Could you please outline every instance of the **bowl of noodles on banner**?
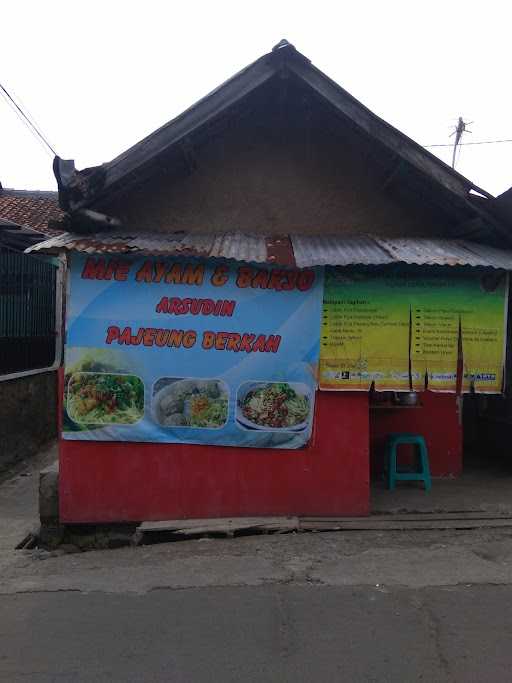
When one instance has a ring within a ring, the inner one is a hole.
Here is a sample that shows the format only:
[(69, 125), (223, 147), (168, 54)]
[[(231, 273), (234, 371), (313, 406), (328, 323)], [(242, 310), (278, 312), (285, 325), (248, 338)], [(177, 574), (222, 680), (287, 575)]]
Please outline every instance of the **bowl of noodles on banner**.
[(241, 384), (237, 393), (236, 416), (237, 426), (244, 429), (253, 430), (281, 432), (288, 431), (299, 432), (307, 429), (310, 424), (313, 404), (312, 389), (304, 383), (292, 382), (273, 382), (252, 381)]

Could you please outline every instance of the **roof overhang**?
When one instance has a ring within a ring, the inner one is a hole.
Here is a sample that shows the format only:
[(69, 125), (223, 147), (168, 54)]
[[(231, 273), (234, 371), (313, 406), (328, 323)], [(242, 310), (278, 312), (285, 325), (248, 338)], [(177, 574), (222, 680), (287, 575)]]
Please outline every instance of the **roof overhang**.
[(118, 255), (151, 255), (165, 257), (172, 256), (232, 259), (238, 261), (304, 268), (327, 265), (338, 266), (360, 265), (377, 266), (399, 263), (429, 266), (462, 266), (491, 268), (512, 271), (512, 252), (464, 240), (420, 238), (385, 238), (369, 235), (346, 236), (332, 235), (284, 235), (279, 237), (238, 233), (172, 233), (168, 234), (154, 233), (132, 234), (114, 232), (102, 233), (86, 235), (66, 233), (34, 246), (29, 251), (48, 252), (52, 253), (66, 251), (113, 256)]
[(34, 230), (28, 227), (19, 225), (7, 219), (0, 218), (0, 247), (6, 247), (13, 250), (22, 252), (37, 244), (47, 240), (47, 235)]

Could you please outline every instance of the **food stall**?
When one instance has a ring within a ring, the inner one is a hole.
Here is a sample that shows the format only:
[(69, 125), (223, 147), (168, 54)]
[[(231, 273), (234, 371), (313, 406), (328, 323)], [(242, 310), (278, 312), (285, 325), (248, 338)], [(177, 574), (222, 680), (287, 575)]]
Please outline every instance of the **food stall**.
[(191, 256), (87, 254), (71, 250), (64, 377), (62, 382), (61, 515), (63, 522), (102, 522), (259, 515), (363, 515), (369, 513), (370, 451), (378, 469), (383, 441), (390, 431), (420, 431), (428, 442), (433, 476), (460, 473), (462, 452), (459, 393), (469, 392), (500, 393), (503, 389), (508, 283), (506, 272), (497, 269), (389, 264), (382, 266), (315, 266), (303, 268)]
[(54, 168), (67, 232), (40, 245), (35, 250), (66, 254), (69, 267), (65, 369), (61, 379), (60, 512), (64, 523), (281, 515), (327, 516), (366, 515), (370, 510), (370, 478), (382, 468), (383, 444), (391, 432), (415, 432), (425, 438), (432, 476), (458, 476), (462, 467), (462, 395), (503, 392), (508, 273), (512, 268), (509, 222), (497, 200), (362, 105), (287, 42), (283, 41), (175, 118), (109, 162), (77, 171), (73, 160), (54, 158)]

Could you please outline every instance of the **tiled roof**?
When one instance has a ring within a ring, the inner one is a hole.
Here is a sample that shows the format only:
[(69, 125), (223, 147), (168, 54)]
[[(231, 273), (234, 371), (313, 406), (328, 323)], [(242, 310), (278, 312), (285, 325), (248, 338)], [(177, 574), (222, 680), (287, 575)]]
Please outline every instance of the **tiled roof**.
[(48, 221), (59, 221), (64, 215), (58, 205), (58, 193), (49, 191), (16, 190), (0, 187), (0, 219), (8, 220), (22, 226), (26, 226), (50, 236), (59, 235), (63, 231), (48, 227)]

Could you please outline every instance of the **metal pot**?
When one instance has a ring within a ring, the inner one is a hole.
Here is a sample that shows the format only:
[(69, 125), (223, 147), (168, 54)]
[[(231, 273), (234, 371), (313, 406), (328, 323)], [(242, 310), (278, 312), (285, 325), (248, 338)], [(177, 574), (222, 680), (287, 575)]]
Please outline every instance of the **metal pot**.
[(398, 404), (408, 406), (412, 406), (417, 405), (418, 401), (418, 394), (414, 392), (400, 392), (395, 394), (395, 400)]

